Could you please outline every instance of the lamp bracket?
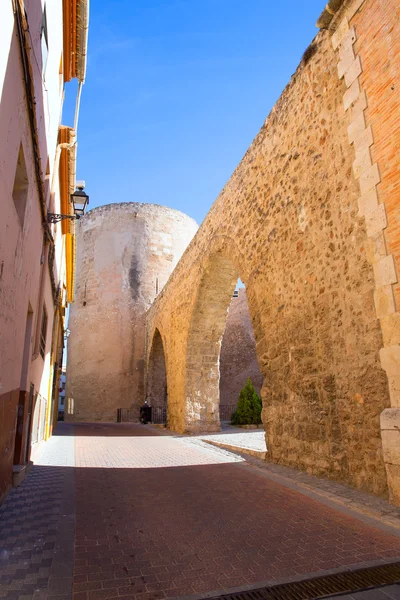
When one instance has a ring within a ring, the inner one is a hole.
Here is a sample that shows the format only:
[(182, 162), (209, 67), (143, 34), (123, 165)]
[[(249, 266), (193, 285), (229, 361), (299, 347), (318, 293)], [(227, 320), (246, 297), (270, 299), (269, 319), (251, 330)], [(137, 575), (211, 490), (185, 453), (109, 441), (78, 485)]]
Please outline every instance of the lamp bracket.
[(81, 217), (78, 215), (67, 215), (52, 213), (47, 213), (47, 222), (50, 223), (56, 223), (66, 219), (71, 219), (73, 220), (78, 219)]

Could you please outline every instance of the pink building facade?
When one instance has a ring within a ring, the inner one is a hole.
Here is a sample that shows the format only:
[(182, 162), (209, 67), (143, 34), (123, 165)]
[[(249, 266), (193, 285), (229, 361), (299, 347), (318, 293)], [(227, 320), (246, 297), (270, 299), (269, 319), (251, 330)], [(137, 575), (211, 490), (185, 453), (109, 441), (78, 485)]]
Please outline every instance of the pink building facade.
[[(75, 75), (71, 69), (71, 56), (87, 44), (83, 32), (79, 41), (69, 34), (74, 23), (69, 17), (71, 5), (78, 5), (81, 12), (86, 10), (84, 2), (77, 0), (26, 0), (5, 1), (0, 10), (0, 158), (0, 198), (1, 206), (0, 229), (0, 502), (13, 484), (17, 484), (27, 470), (32, 442), (47, 438), (51, 433), (53, 420), (57, 414), (57, 394), (62, 355), (65, 308), (72, 297), (74, 258), (68, 249), (73, 241), (73, 222), (49, 224), (48, 213), (71, 213), (70, 194), (75, 187), (75, 150), (76, 132), (70, 128), (60, 128), (65, 82)], [(60, 145), (60, 140), (65, 138), (69, 141)]]

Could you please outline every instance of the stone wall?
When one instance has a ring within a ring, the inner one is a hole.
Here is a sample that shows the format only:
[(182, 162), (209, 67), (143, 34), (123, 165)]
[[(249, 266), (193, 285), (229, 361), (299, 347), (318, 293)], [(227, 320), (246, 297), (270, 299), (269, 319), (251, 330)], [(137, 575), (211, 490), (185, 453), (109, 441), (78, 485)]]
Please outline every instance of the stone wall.
[(118, 408), (136, 408), (137, 412), (145, 397), (144, 370), (145, 342), (145, 312), (162, 289), (175, 266), (197, 229), (196, 223), (184, 214), (165, 207), (135, 203), (104, 205), (87, 213), (77, 226), (77, 269), (75, 302), (71, 308), (69, 323), (71, 333), (68, 343), (68, 371), (66, 395), (65, 419), (77, 421), (116, 421)]
[[(219, 401), (219, 355), (228, 307), (238, 275), (245, 284), (262, 375), (263, 418), (270, 460), (300, 468), (316, 474), (339, 479), (381, 495), (387, 491), (380, 427), (380, 413), (390, 405), (388, 380), (381, 366), (379, 353), (384, 340), (373, 300), (378, 273), (371, 263), (367, 221), (359, 209), (360, 187), (356, 174), (362, 158), (354, 154), (353, 142), (358, 133), (366, 139), (369, 133), (351, 122), (357, 110), (358, 94), (346, 93), (360, 73), (357, 61), (337, 69), (341, 59), (337, 41), (345, 31), (339, 18), (354, 18), (369, 6), (384, 9), (381, 0), (346, 1), (329, 30), (321, 30), (305, 53), (301, 63), (235, 172), (217, 199), (163, 291), (148, 313), (148, 347), (156, 327), (160, 331), (165, 347), (168, 390), (169, 425), (178, 431), (216, 430), (219, 426), (217, 406)], [(379, 9), (367, 18), (376, 22), (375, 36), (369, 36), (357, 49), (362, 61), (372, 47), (388, 56), (383, 40), (396, 24), (396, 10), (385, 11), (385, 28), (379, 27)], [(361, 194), (377, 183), (372, 172), (363, 176)], [(371, 97), (368, 110), (376, 112), (376, 98)], [(391, 186), (399, 184), (397, 174), (392, 171)], [(392, 218), (399, 219), (398, 203)], [(370, 79), (376, 75), (371, 65)]]
[(245, 289), (241, 287), (238, 291), (238, 296), (234, 296), (231, 300), (221, 347), (220, 362), (220, 405), (233, 405), (237, 403), (241, 390), (249, 377), (259, 394), (264, 381), (257, 361), (256, 346), (247, 300)]
[(359, 215), (365, 219), (367, 234), (366, 246), (368, 261), (373, 266), (375, 285), (374, 295), (376, 315), (379, 319), (382, 332), (383, 346), (380, 351), (381, 364), (387, 375), (391, 407), (381, 413), (381, 428), (383, 449), (391, 500), (400, 505), (400, 316), (399, 311), (400, 289), (398, 278), (400, 255), (400, 206), (398, 199), (400, 188), (400, 165), (399, 158), (400, 142), (400, 103), (396, 89), (400, 66), (400, 33), (398, 25), (400, 18), (400, 4), (395, 0), (356, 0), (344, 4), (329, 26), (333, 29), (332, 42), (337, 54), (339, 77), (344, 80), (345, 88), (343, 103), (348, 116), (348, 139), (354, 150), (353, 174), (359, 185), (360, 195), (358, 202)]

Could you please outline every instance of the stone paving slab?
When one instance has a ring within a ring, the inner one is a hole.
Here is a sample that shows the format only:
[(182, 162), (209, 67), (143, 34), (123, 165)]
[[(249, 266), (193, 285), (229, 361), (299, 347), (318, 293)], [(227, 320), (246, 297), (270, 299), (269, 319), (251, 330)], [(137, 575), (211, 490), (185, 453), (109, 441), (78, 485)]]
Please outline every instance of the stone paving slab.
[(79, 470), (77, 474), (77, 492), (80, 500), (77, 507), (76, 567), (75, 600), (89, 600), (96, 598), (114, 598), (124, 594), (143, 599), (175, 597), (212, 590), (223, 590), (247, 583), (255, 585), (261, 580), (273, 581), (299, 574), (315, 573), (352, 564), (363, 565), (372, 560), (400, 555), (400, 540), (334, 511), (296, 493), (251, 474), (231, 464), (164, 469), (98, 470), (93, 469)]
[[(18, 489), (14, 490), (0, 509), (0, 547), (7, 549), (0, 559), (0, 598), (58, 600), (95, 600), (118, 598), (145, 600), (205, 595), (239, 587), (253, 587), (266, 582), (273, 583), (390, 560), (400, 556), (400, 531), (364, 515), (355, 518), (352, 510), (340, 505), (334, 506), (314, 496), (302, 481), (269, 469), (270, 465), (242, 457), (209, 445), (200, 438), (160, 434), (149, 426), (107, 424), (62, 425), (45, 447), (35, 449), (36, 463), (31, 474)], [(71, 591), (73, 549), (74, 553), (74, 583)]]
[(260, 470), (269, 478), (302, 493), (310, 493), (314, 497), (339, 508), (351, 509), (356, 514), (364, 515), (375, 519), (400, 533), (400, 508), (390, 504), (387, 500), (338, 482), (317, 477), (295, 469), (246, 456), (246, 465), (250, 468)]
[(238, 432), (236, 428), (231, 432), (225, 428), (222, 433), (203, 435), (198, 436), (201, 440), (218, 445), (222, 447), (226, 447), (253, 451), (258, 454), (266, 453), (267, 449), (265, 439), (265, 432), (261, 431), (243, 430)]
[(31, 458), (35, 464), (45, 466), (45, 465), (65, 467), (75, 467), (74, 446), (74, 436), (61, 436), (55, 435), (45, 443), (44, 442), (34, 445), (32, 449)]
[(50, 441), (35, 449), (36, 462), (30, 474), (19, 487), (12, 490), (0, 508), (0, 598), (10, 600), (70, 600), (72, 596), (72, 585), (74, 550), (75, 492), (74, 469), (65, 465), (74, 465), (73, 452), (73, 439), (65, 438), (65, 443), (61, 443), (59, 438), (53, 437)]
[[(202, 440), (170, 436), (150, 437), (140, 437), (146, 448), (146, 468), (141, 467), (144, 459), (140, 451), (129, 459), (134, 466), (125, 469), (88, 467), (77, 469), (77, 522), (74, 600), (123, 597), (145, 600), (177, 597), (223, 590), (244, 584), (255, 585), (260, 581), (271, 581), (355, 565), (360, 566), (375, 561), (400, 556), (400, 539), (261, 476), (257, 470), (244, 467), (245, 462), (227, 461), (228, 453), (202, 444)], [(90, 438), (76, 437), (76, 464), (94, 464), (98, 450), (101, 454), (112, 436), (92, 446)], [(115, 464), (126, 461), (124, 443), (113, 442), (108, 447), (108, 460)], [(183, 464), (189, 451), (191, 465)], [(204, 465), (206, 452), (212, 452), (212, 456)], [(221, 460), (216, 460), (215, 455), (221, 452)], [(147, 429), (138, 430), (144, 436)]]
[(88, 438), (78, 436), (75, 441), (76, 467), (84, 468), (91, 467), (108, 469), (113, 468), (117, 469), (142, 468), (150, 469), (155, 468), (179, 467), (201, 465), (209, 465), (225, 463), (243, 462), (242, 458), (227, 452), (223, 453), (204, 444), (198, 443), (190, 439), (159, 436), (122, 437), (110, 436), (106, 437), (92, 436)]

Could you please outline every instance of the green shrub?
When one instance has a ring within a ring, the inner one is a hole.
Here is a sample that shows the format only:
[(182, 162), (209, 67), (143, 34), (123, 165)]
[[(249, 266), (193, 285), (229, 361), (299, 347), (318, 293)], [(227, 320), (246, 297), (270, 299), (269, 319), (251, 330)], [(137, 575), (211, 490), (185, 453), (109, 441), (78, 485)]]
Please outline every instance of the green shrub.
[(260, 424), (261, 422), (261, 416), (262, 404), (260, 396), (257, 393), (249, 377), (247, 382), (240, 392), (238, 403), (236, 411), (232, 414), (231, 423), (235, 425)]

